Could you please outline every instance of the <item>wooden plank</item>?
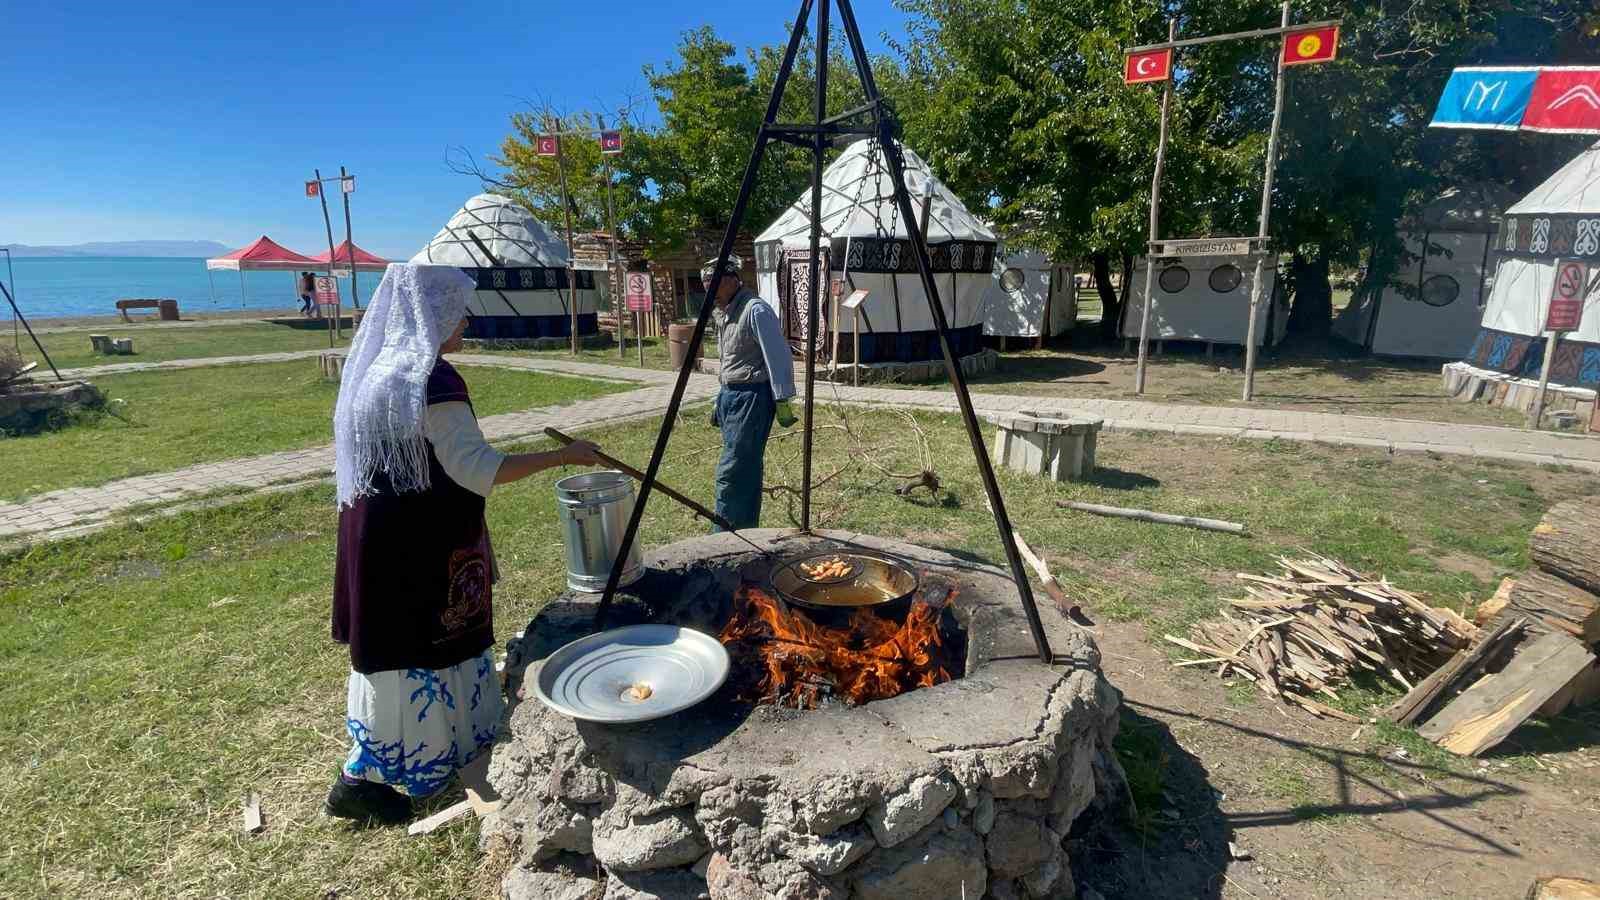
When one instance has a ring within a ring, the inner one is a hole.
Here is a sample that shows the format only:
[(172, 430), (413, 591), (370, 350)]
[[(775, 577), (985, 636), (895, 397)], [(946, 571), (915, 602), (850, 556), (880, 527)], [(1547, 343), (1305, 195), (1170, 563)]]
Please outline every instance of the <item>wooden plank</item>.
[(1600, 900), (1600, 884), (1583, 879), (1563, 876), (1543, 876), (1535, 880), (1525, 896), (1525, 900)]
[(1103, 516), (1123, 518), (1162, 524), (1179, 525), (1201, 529), (1243, 535), (1247, 530), (1243, 524), (1200, 517), (1183, 516), (1154, 512), (1148, 510), (1116, 507), (1062, 500), (1056, 504), (1060, 507)]
[(1446, 749), (1462, 755), (1474, 756), (1496, 745), (1559, 691), (1574, 677), (1594, 662), (1594, 654), (1567, 635), (1551, 633), (1521, 645), (1509, 664), (1490, 681), (1474, 685), (1442, 709), (1419, 728), (1419, 734)]
[(411, 837), (430, 833), (455, 819), (465, 815), (474, 809), (473, 802), (469, 799), (465, 799), (422, 820), (412, 823), (408, 828), (407, 832)]
[(1449, 661), (1429, 675), (1385, 712), (1385, 718), (1400, 725), (1410, 725), (1426, 717), (1436, 703), (1453, 684), (1471, 676), (1472, 672), (1490, 659), (1508, 638), (1519, 632), (1522, 627), (1520, 620), (1512, 621), (1508, 620), (1501, 623), (1484, 637), (1476, 647), (1460, 651)]

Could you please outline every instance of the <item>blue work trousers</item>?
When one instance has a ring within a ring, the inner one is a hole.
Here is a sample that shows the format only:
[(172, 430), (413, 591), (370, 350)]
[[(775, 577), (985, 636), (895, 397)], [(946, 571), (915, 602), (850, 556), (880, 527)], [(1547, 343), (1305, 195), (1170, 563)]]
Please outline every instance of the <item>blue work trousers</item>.
[(765, 448), (775, 418), (776, 406), (769, 383), (723, 385), (716, 400), (716, 409), (722, 433), (723, 446), (715, 477), (716, 512), (738, 529), (757, 527), (761, 506)]

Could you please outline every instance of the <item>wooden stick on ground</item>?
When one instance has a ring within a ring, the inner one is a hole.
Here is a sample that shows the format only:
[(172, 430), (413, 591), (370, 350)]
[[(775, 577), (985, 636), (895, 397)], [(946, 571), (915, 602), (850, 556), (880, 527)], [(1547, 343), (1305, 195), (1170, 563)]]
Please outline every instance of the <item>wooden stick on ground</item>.
[(1034, 569), (1044, 589), (1056, 604), (1059, 610), (1070, 619), (1077, 620), (1082, 614), (1079, 605), (1070, 599), (1050, 572), (1045, 562), (1031, 550), (1019, 534), (1013, 533), (1013, 538), (1019, 553)]
[(251, 792), (244, 804), (242, 809), (243, 819), (243, 830), (248, 834), (255, 834), (265, 829), (259, 794)]
[(473, 810), (474, 806), (470, 799), (465, 799), (426, 818), (411, 824), (406, 831), (409, 836), (427, 834)]
[(1063, 500), (1057, 502), (1059, 507), (1103, 516), (1123, 518), (1162, 524), (1179, 525), (1212, 531), (1243, 535), (1247, 532), (1244, 524), (1213, 519), (1160, 513), (1147, 510), (1107, 506)]

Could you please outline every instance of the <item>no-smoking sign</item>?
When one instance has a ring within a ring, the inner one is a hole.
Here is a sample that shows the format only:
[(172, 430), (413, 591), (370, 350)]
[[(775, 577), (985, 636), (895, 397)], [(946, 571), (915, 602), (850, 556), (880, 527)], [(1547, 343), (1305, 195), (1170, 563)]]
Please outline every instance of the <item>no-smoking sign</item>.
[(631, 272), (626, 275), (625, 296), (625, 302), (628, 309), (635, 312), (647, 312), (652, 309), (653, 301), (653, 295), (650, 274), (640, 272)]
[(1580, 327), (1589, 276), (1589, 267), (1584, 263), (1576, 261), (1560, 261), (1557, 266), (1556, 275), (1546, 315), (1545, 330), (1556, 332), (1576, 331)]

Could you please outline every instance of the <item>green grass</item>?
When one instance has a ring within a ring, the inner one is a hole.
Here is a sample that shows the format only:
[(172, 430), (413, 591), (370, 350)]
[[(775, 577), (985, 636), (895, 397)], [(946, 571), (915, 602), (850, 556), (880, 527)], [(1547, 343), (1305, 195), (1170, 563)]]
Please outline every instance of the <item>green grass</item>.
[[(367, 896), (456, 897), (494, 890), (479, 874), (474, 826), (464, 822), (416, 839), (396, 829), (358, 831), (321, 817), (318, 806), (345, 748), (342, 715), (348, 658), (327, 636), (335, 519), (330, 488), (318, 487), (180, 515), (0, 556), (0, 756), (11, 764), (0, 784), (0, 897), (278, 897)], [(1260, 444), (1107, 433), (1098, 447), (1104, 473), (1091, 484), (1061, 485), (1000, 473), (1014, 522), (1099, 618), (1115, 597), (1124, 616), (1162, 626), (1214, 612), (1239, 571), (1270, 570), (1272, 557), (1299, 547), (1332, 554), (1425, 595), (1492, 586), (1435, 564), (1435, 531), (1449, 526), (1473, 546), (1495, 547), (1528, 530), (1553, 499), (1593, 491), (1593, 480), (1577, 474), (1414, 456), (1385, 458), (1367, 451), (1312, 447), (1295, 456), (1268, 452)], [(906, 500), (871, 466), (850, 467), (817, 493), (817, 515), (825, 524), (914, 540), (991, 561), (1003, 559), (958, 422), (951, 417), (919, 416), (949, 495), (940, 504)], [(488, 512), (503, 577), (495, 592), (497, 634), (509, 639), (562, 584), (561, 540), (549, 472), (495, 490)], [(869, 456), (890, 469), (916, 470), (918, 454), (906, 419), (886, 411), (850, 413), (854, 439), (834, 428), (817, 431), (819, 476)], [(1247, 538), (1065, 513), (1053, 501), (1067, 497), (1243, 520), (1256, 532)], [(662, 480), (708, 501), (717, 434), (691, 409), (663, 462)], [(1157, 810), (1167, 767), (1158, 738), (1129, 728), (1117, 743), (1144, 810)], [(706, 529), (682, 508), (657, 497), (645, 516), (642, 541), (655, 545)], [(616, 455), (642, 466), (658, 423), (637, 421), (586, 433)], [(776, 437), (769, 456), (769, 483), (793, 483), (798, 438)], [(262, 793), (269, 828), (254, 838), (238, 833), (239, 802), (252, 790)], [(1295, 769), (1269, 773), (1291, 806), (1317, 804)], [(785, 504), (768, 502), (763, 524), (787, 524)], [(835, 411), (824, 409), (823, 423), (840, 424)]]
[[(0, 450), (8, 463), (0, 469), (0, 499), (11, 499), (65, 487), (92, 485), (127, 477), (171, 470), (194, 464), (313, 446), (331, 441), (331, 414), (338, 386), (321, 378), (314, 359), (287, 362), (108, 375), (94, 380), (112, 401), (108, 408), (114, 415), (87, 416), (60, 430), (23, 437), (0, 438)], [(460, 370), (468, 381), (479, 416), (570, 402), (623, 390), (628, 386), (521, 371), (464, 366)]]
[[(305, 327), (280, 325), (257, 322), (205, 327), (141, 322), (133, 325), (120, 324), (99, 329), (41, 334), (39, 339), (57, 367), (61, 368), (244, 355), (329, 348), (326, 322), (315, 323), (307, 322)], [(89, 337), (90, 333), (102, 333), (115, 338), (132, 338), (136, 353), (129, 356), (106, 356), (92, 352)], [(48, 368), (24, 334), (21, 349), (24, 359), (39, 361), (41, 371)], [(343, 339), (336, 342), (339, 347), (347, 346), (351, 330), (346, 327)]]

